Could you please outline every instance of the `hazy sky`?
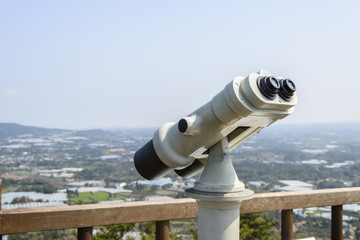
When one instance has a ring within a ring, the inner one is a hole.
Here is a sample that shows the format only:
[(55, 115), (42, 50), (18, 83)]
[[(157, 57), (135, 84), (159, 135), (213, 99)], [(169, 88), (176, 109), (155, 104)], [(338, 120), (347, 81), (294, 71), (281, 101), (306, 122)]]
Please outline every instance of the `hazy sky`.
[(276, 76), (290, 77), (297, 85), (299, 101), (294, 114), (282, 121), (287, 123), (320, 122), (339, 122), (360, 121), (359, 93), (360, 89), (360, 1), (108, 1), (87, 1), (0, 1), (0, 122), (14, 122), (28, 125), (81, 129), (95, 127), (134, 126), (138, 127), (157, 126), (168, 121), (175, 121), (191, 112), (209, 100), (236, 76), (244, 76), (265, 68)]

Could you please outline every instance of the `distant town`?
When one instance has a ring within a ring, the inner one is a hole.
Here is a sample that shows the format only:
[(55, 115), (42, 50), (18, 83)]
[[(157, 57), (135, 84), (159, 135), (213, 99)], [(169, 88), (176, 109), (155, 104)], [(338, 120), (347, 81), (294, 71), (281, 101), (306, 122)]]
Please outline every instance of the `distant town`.
[[(101, 203), (180, 198), (185, 197), (184, 190), (193, 186), (199, 175), (189, 178), (182, 178), (173, 173), (155, 181), (146, 181), (134, 170), (133, 159), (134, 152), (152, 138), (155, 129), (84, 130), (79, 131), (30, 127), (9, 123), (0, 123), (0, 170), (2, 182), (2, 209), (28, 208), (93, 203)], [(360, 123), (345, 124), (280, 125), (272, 126), (247, 141), (231, 152), (233, 163), (239, 177), (249, 189), (259, 192), (284, 191), (298, 191), (327, 188), (360, 186)], [(330, 224), (330, 207), (323, 208), (301, 209), (295, 210), (296, 217), (300, 219), (295, 226), (298, 233), (315, 231), (316, 227), (311, 225), (312, 219), (323, 219)], [(344, 221), (347, 236), (360, 237), (360, 204), (344, 205)]]

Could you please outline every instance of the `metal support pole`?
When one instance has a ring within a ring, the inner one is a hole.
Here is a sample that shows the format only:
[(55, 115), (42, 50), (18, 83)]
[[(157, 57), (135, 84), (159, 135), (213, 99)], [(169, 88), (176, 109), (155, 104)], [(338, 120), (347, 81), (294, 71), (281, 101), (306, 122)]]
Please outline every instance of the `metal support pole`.
[(289, 240), (293, 239), (293, 211), (292, 209), (290, 210), (282, 210), (281, 213), (281, 240)]
[(82, 228), (78, 228), (78, 240), (93, 240), (93, 236), (92, 231), (93, 231), (93, 227), (86, 227)]
[(240, 208), (241, 202), (218, 202), (204, 201), (198, 200), (198, 240), (239, 240), (240, 220)]
[(336, 206), (332, 206), (331, 219), (331, 240), (342, 240), (343, 238), (343, 207), (342, 205), (338, 205)]
[(253, 191), (245, 189), (244, 185), (238, 178), (229, 155), (228, 142), (225, 138), (210, 148), (209, 157), (199, 181), (194, 184), (194, 188), (188, 189), (185, 191), (188, 196), (196, 199), (198, 206), (198, 240), (239, 240), (240, 205), (243, 200), (251, 199), (254, 193)]
[(169, 232), (169, 220), (165, 220), (163, 221), (156, 221), (156, 240), (168, 240), (170, 239)]

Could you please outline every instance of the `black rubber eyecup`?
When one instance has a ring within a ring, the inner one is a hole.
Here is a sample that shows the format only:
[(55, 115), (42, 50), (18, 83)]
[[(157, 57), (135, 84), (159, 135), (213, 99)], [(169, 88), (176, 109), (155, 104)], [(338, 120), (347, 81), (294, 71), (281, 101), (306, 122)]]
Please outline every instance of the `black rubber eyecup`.
[(275, 77), (271, 76), (268, 76), (264, 77), (259, 77), (258, 80), (257, 85), (258, 83), (258, 87), (263, 96), (271, 100), (275, 99), (276, 95), (278, 92), (280, 88), (280, 84), (278, 80)]
[(296, 87), (293, 81), (289, 79), (284, 79), (280, 81), (280, 85), (279, 96), (284, 100), (289, 102), (290, 100), (291, 102), (292, 97), (294, 94), (296, 90)]

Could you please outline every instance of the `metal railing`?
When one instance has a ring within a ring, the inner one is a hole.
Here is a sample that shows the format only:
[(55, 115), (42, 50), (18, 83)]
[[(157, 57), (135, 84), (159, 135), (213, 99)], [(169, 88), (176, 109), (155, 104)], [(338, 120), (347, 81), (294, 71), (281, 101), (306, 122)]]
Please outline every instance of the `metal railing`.
[[(93, 227), (98, 226), (156, 221), (156, 238), (160, 240), (169, 240), (169, 221), (179, 219), (196, 218), (198, 213), (195, 199), (184, 198), (180, 199), (115, 203), (78, 205), (55, 207), (29, 208), (23, 209), (4, 210), (0, 212), (0, 235), (61, 229), (78, 228), (78, 240), (89, 240), (93, 239), (92, 233)], [(255, 194), (253, 199), (243, 202), (240, 209), (240, 213), (249, 213), (275, 211), (281, 210), (281, 239), (285, 240), (293, 238), (293, 209), (328, 206), (332, 206), (331, 239), (336, 240), (342, 239), (342, 205), (349, 204), (360, 203), (360, 187), (354, 188), (342, 188), (306, 191), (290, 192), (281, 192), (263, 193)]]

